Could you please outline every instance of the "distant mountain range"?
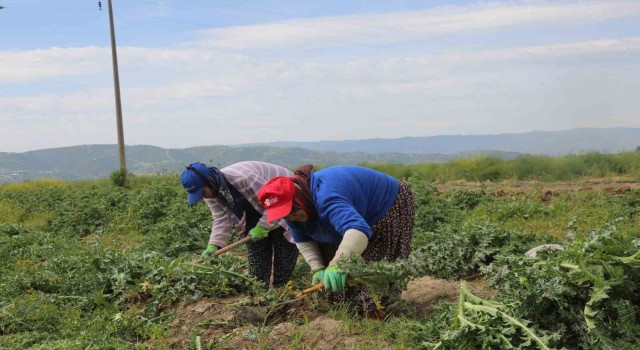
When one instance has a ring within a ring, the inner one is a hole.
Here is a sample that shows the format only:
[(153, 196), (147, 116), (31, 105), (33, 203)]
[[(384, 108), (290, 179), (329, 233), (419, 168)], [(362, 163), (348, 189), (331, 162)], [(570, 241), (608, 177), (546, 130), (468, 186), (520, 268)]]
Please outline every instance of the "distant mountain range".
[[(359, 164), (367, 162), (378, 162), (408, 164), (431, 162), (443, 162), (463, 157), (487, 155), (511, 159), (523, 153), (557, 155), (579, 152), (595, 151), (612, 153), (636, 149), (640, 144), (640, 128), (609, 128), (605, 129), (576, 129), (564, 131), (548, 132), (539, 131), (519, 134), (417, 137), (390, 139), (302, 142), (276, 142), (272, 143), (228, 146), (208, 146), (179, 149), (167, 149), (155, 146), (141, 145), (126, 147), (127, 169), (134, 174), (152, 174), (177, 172), (190, 163), (200, 161), (221, 167), (243, 160), (260, 160), (292, 168), (308, 163), (325, 166), (343, 164)], [(0, 152), (0, 182), (12, 182), (38, 178), (54, 178), (66, 180), (75, 180), (105, 178), (119, 167), (117, 145), (83, 145), (16, 153)]]
[[(505, 158), (515, 158), (519, 154), (506, 152), (477, 152), (452, 155), (348, 152), (344, 153), (324, 151), (316, 151), (291, 147), (286, 148), (266, 146), (240, 147), (216, 146), (207, 146), (182, 149), (166, 149), (154, 146), (139, 145), (126, 147), (125, 151), (128, 171), (137, 174), (158, 174), (178, 172), (190, 163), (198, 161), (221, 167), (243, 160), (260, 160), (292, 168), (309, 163), (324, 166), (344, 164), (360, 164), (366, 162), (376, 162), (410, 164), (430, 162), (443, 162), (457, 158), (480, 154), (488, 154)], [(77, 146), (31, 151), (22, 153), (0, 153), (0, 182), (13, 182), (38, 178), (51, 178), (67, 180), (76, 180), (106, 178), (110, 173), (119, 168), (119, 162), (117, 145), (83, 145)]]
[(547, 155), (562, 155), (580, 152), (597, 151), (605, 153), (615, 153), (636, 149), (640, 144), (640, 128), (579, 128), (563, 131), (536, 131), (521, 133), (490, 135), (448, 135), (425, 137), (410, 137), (391, 139), (378, 139), (331, 141), (293, 142), (276, 142), (237, 145), (241, 147), (254, 146), (296, 147), (315, 150), (342, 152), (366, 152), (375, 153), (382, 152), (428, 154), (451, 154), (481, 150), (488, 150)]

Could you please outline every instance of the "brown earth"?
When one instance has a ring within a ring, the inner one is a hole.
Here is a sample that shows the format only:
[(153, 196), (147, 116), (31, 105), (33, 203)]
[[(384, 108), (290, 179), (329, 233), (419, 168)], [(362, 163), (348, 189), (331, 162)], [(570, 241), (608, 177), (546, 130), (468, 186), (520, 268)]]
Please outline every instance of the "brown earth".
[(346, 329), (342, 321), (338, 321), (325, 316), (321, 316), (305, 325), (297, 327), (293, 324), (288, 322), (280, 324), (274, 327), (268, 337), (267, 344), (270, 348), (283, 350), (295, 348), (300, 349), (332, 350), (335, 349), (369, 349), (370, 345), (363, 345), (374, 341), (379, 349), (390, 349), (389, 345), (381, 339), (373, 339), (369, 336), (365, 338), (364, 336)]
[(244, 298), (237, 296), (218, 299), (214, 299), (204, 298), (190, 304), (181, 301), (175, 308), (175, 317), (169, 325), (167, 340), (167, 345), (172, 348), (181, 349), (188, 348), (190, 340), (190, 332), (194, 330), (199, 330), (199, 334), (203, 340), (203, 343), (207, 343), (208, 339), (213, 339), (224, 337), (237, 327), (235, 310), (228, 306)]
[[(386, 349), (391, 348), (382, 338), (372, 339), (371, 335), (364, 335), (347, 328), (342, 321), (335, 320), (325, 315), (319, 315), (309, 311), (302, 302), (292, 304), (270, 326), (262, 327), (263, 318), (252, 323), (253, 313), (264, 315), (264, 310), (234, 306), (244, 297), (237, 296), (218, 299), (202, 299), (190, 304), (182, 302), (175, 306), (176, 314), (168, 329), (169, 334), (163, 343), (171, 348), (180, 349), (188, 348), (192, 340), (191, 333), (194, 332), (200, 336), (202, 345), (220, 349), (258, 349), (262, 348), (279, 349), (366, 349), (368, 344), (375, 343), (377, 348)], [(434, 311), (434, 307), (442, 300), (452, 302), (458, 298), (460, 283), (432, 278), (427, 276), (411, 281), (407, 290), (403, 292), (402, 297), (409, 305), (415, 308), (415, 316), (425, 317)], [(473, 293), (483, 297), (494, 297), (496, 292), (487, 288), (483, 280), (478, 279), (466, 282)], [(306, 324), (297, 326), (301, 319), (311, 320)]]
[(487, 182), (452, 181), (441, 184), (434, 184), (439, 190), (445, 192), (456, 189), (479, 190), (484, 187), (488, 193), (492, 193), (497, 196), (505, 196), (525, 194), (533, 191), (541, 193), (541, 200), (547, 200), (553, 195), (559, 192), (584, 191), (601, 191), (608, 194), (621, 194), (633, 190), (640, 189), (640, 180), (626, 177), (609, 177), (605, 178), (596, 178), (567, 182), (517, 181)]
[[(410, 281), (407, 288), (402, 294), (402, 299), (415, 308), (417, 316), (424, 317), (431, 313), (436, 305), (441, 301), (454, 302), (459, 296), (460, 282), (433, 278), (427, 276)], [(497, 293), (487, 287), (484, 280), (478, 279), (477, 280), (467, 281), (468, 286), (471, 292), (482, 297), (494, 297)]]
[[(342, 349), (361, 349), (360, 345), (371, 340), (370, 336), (366, 338), (354, 332), (347, 330), (342, 321), (334, 320), (326, 316), (313, 315), (313, 320), (307, 324), (298, 326), (288, 321), (279, 323), (272, 327), (261, 327), (249, 324), (242, 314), (242, 307), (230, 307), (233, 303), (237, 302), (240, 298), (235, 297), (218, 300), (212, 299), (203, 299), (191, 304), (180, 303), (176, 307), (176, 316), (169, 326), (169, 335), (163, 345), (167, 345), (171, 348), (180, 349), (188, 348), (192, 339), (190, 332), (196, 331), (201, 339), (201, 345), (218, 349), (259, 349), (263, 348), (276, 349), (334, 349), (338, 347)], [(381, 349), (389, 349), (388, 345), (381, 339), (375, 340)]]

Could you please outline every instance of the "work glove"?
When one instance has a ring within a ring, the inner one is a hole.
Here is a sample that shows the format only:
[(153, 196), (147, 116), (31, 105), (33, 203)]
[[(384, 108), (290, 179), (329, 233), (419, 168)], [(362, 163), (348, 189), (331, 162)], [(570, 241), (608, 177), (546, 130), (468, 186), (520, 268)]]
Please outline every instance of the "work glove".
[(216, 245), (209, 244), (207, 247), (207, 248), (201, 255), (201, 257), (207, 259), (219, 249)]
[(312, 284), (315, 284), (323, 280), (324, 273), (324, 269), (320, 269), (312, 274)]
[(332, 265), (325, 269), (323, 275), (322, 280), (324, 285), (324, 289), (328, 291), (338, 292), (342, 292), (346, 284), (347, 274), (341, 270), (338, 266)]
[(260, 226), (255, 226), (254, 228), (249, 231), (249, 235), (251, 236), (253, 241), (255, 241), (263, 239), (267, 237), (269, 233), (269, 230)]

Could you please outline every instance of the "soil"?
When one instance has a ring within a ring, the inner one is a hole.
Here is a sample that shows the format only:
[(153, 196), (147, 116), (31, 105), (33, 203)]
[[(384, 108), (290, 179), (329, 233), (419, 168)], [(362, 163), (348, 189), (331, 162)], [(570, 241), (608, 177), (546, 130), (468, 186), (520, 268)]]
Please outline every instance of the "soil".
[[(416, 315), (419, 317), (424, 317), (433, 312), (436, 305), (441, 301), (454, 302), (459, 296), (460, 282), (437, 279), (427, 276), (409, 282), (408, 287), (402, 294), (402, 299), (404, 300), (416, 309)], [(468, 286), (472, 293), (482, 297), (494, 297), (497, 293), (487, 287), (485, 281), (481, 279), (476, 280), (467, 281)]]
[(175, 306), (176, 316), (169, 325), (167, 340), (167, 345), (172, 348), (181, 349), (188, 348), (191, 340), (190, 332), (194, 330), (198, 330), (204, 344), (209, 339), (221, 338), (237, 327), (236, 318), (237, 311), (228, 306), (245, 298), (240, 296), (233, 296), (220, 299), (214, 299), (204, 298), (190, 304), (182, 302)]
[(551, 182), (529, 181), (476, 182), (461, 181), (452, 181), (445, 183), (435, 185), (439, 190), (445, 192), (456, 189), (479, 190), (484, 187), (488, 193), (492, 193), (497, 196), (509, 196), (523, 194), (533, 191), (539, 192), (543, 202), (548, 200), (559, 192), (584, 191), (601, 191), (609, 195), (622, 194), (633, 190), (640, 189), (640, 180), (626, 177), (608, 177), (606, 178), (595, 178), (569, 182)]
[[(245, 298), (240, 296), (217, 299), (202, 299), (192, 304), (180, 303), (175, 306), (176, 316), (169, 326), (169, 333), (164, 344), (175, 349), (187, 349), (192, 341), (192, 331), (201, 336), (201, 345), (219, 349), (255, 349), (259, 348), (280, 349), (335, 349), (338, 345), (342, 349), (361, 349), (363, 345), (374, 341), (379, 348), (386, 349), (391, 347), (382, 339), (372, 339), (370, 334), (366, 336), (347, 329), (342, 322), (323, 315), (309, 313), (304, 303), (292, 305), (268, 327), (260, 328), (257, 323), (252, 322), (253, 314), (263, 314), (263, 310), (230, 306)], [(427, 276), (411, 281), (402, 297), (411, 307), (415, 308), (415, 316), (422, 317), (428, 316), (440, 301), (454, 302), (459, 296), (459, 282), (432, 278)], [(466, 282), (473, 293), (483, 297), (494, 297), (496, 292), (487, 288), (483, 280), (479, 279)], [(292, 321), (300, 322), (301, 317), (310, 321), (306, 325), (298, 325)]]
[[(342, 321), (338, 321), (325, 316), (320, 316), (306, 325), (297, 327), (290, 322), (282, 323), (274, 327), (268, 337), (267, 344), (270, 348), (281, 350), (290, 349), (294, 346), (295, 348), (323, 350), (344, 349), (362, 349), (362, 344), (372, 341), (369, 337), (365, 340), (364, 336), (346, 330)], [(380, 349), (390, 349), (389, 345), (381, 339), (375, 341), (379, 346)]]

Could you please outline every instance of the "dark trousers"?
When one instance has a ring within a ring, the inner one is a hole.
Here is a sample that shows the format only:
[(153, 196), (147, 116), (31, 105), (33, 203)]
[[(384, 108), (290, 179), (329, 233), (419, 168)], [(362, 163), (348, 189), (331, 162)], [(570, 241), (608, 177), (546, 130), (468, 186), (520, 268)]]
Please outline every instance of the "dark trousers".
[(248, 255), (248, 262), (249, 274), (257, 278), (268, 286), (273, 273), (273, 279), (272, 286), (277, 287), (285, 285), (290, 279), (296, 264), (298, 253), (296, 245), (287, 241), (283, 234), (284, 229), (279, 228), (270, 232), (268, 237), (257, 241), (251, 241), (247, 243)]

